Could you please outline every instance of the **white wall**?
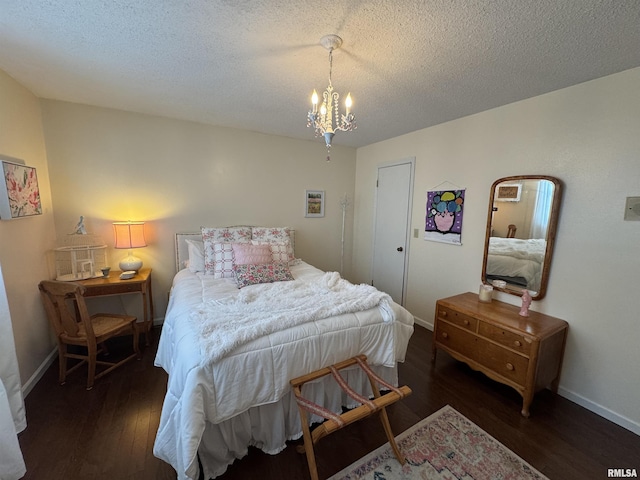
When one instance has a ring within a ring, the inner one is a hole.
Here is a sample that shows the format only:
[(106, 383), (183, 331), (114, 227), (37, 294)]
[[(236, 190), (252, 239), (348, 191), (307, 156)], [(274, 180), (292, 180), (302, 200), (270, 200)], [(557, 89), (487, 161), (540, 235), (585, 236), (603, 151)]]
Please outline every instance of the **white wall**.
[(21, 379), (28, 390), (37, 379), (38, 369), (56, 347), (43, 309), (37, 286), (40, 280), (48, 278), (50, 270), (47, 261), (47, 253), (53, 246), (55, 237), (47, 163), (39, 100), (32, 94), (1, 70), (0, 72), (0, 154), (25, 161), (26, 165), (36, 167), (43, 210), (43, 215), (12, 220), (0, 220), (0, 263), (2, 267), (12, 322)]
[[(485, 227), (490, 185), (499, 177), (523, 174), (543, 174), (559, 177), (565, 185), (547, 298), (533, 304), (532, 309), (567, 320), (570, 326), (560, 385), (561, 394), (640, 434), (639, 394), (640, 390), (640, 350), (637, 346), (640, 330), (637, 302), (640, 282), (640, 222), (623, 222), (625, 196), (640, 196), (640, 67), (617, 74), (471, 116), (358, 149), (357, 155), (353, 277), (357, 281), (370, 282), (371, 242), (376, 167), (381, 163), (416, 156), (416, 168), (412, 227), (424, 230), (426, 191), (446, 181), (466, 188), (462, 247), (411, 239), (409, 280), (406, 307), (417, 317), (432, 325), (435, 303), (439, 298), (467, 291), (477, 292), (480, 281)], [(498, 299), (519, 305), (519, 297), (501, 294)]]
[[(170, 283), (174, 274), (174, 232), (199, 231), (200, 226), (220, 226), (242, 224), (270, 226), (289, 226), (296, 229), (296, 254), (325, 270), (339, 270), (342, 217), (340, 198), (345, 192), (353, 200), (355, 177), (355, 149), (333, 146), (331, 162), (327, 163), (324, 142), (312, 139), (305, 141), (140, 114), (55, 101), (42, 100), (43, 114), (57, 236), (61, 237), (72, 230), (80, 215), (84, 215), (88, 232), (101, 236), (108, 246), (109, 264), (115, 269), (125, 251), (113, 249), (112, 221), (144, 220), (149, 247), (134, 251), (147, 266), (153, 268), (153, 289), (156, 318), (164, 315)], [(304, 189), (325, 190), (325, 218), (304, 218)], [(348, 213), (346, 238), (345, 265), (351, 266), (352, 208)], [(123, 298), (125, 310), (139, 315), (139, 298)]]
[[(355, 153), (353, 149), (333, 147), (331, 164), (325, 163), (323, 142), (296, 140), (55, 101), (42, 101), (42, 118), (37, 98), (0, 71), (0, 154), (21, 158), (38, 169), (44, 212), (43, 216), (0, 223), (0, 259), (5, 275), (22, 380), (31, 379), (54, 347), (37, 292), (37, 282), (54, 274), (46, 262), (56, 238), (69, 232), (81, 214), (86, 216), (88, 228), (112, 245), (112, 220), (148, 220), (149, 246), (138, 253), (154, 271), (154, 290), (157, 316), (162, 316), (173, 268), (173, 232), (197, 229), (201, 224), (216, 225), (247, 223), (290, 225), (298, 230), (298, 254), (325, 269), (339, 269), (341, 213), (338, 200), (345, 191), (356, 202), (348, 214), (347, 242), (354, 237), (352, 269), (345, 274), (355, 281), (370, 282), (371, 242), (376, 165), (416, 156), (416, 176), (412, 226), (423, 230), (427, 190), (445, 181), (467, 188), (461, 247), (411, 239), (407, 307), (421, 320), (430, 323), (437, 298), (478, 289), (490, 183), (499, 177), (520, 174), (557, 175), (566, 185), (547, 297), (532, 308), (568, 320), (570, 328), (560, 393), (639, 433), (637, 394), (640, 389), (640, 352), (635, 346), (639, 330), (634, 300), (640, 278), (640, 222), (622, 222), (625, 196), (640, 196), (640, 69), (636, 69), (361, 148)], [(306, 188), (327, 190), (325, 219), (304, 219), (302, 198)], [(110, 264), (115, 267), (122, 252), (109, 248)], [(499, 299), (517, 304), (518, 298), (501, 294)]]

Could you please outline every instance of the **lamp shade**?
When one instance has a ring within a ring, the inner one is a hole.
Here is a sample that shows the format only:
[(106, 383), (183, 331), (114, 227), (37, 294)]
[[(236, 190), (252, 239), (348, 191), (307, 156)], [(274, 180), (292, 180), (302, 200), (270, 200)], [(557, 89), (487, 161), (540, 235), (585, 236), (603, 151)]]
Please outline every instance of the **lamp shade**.
[[(144, 235), (144, 222), (113, 222), (115, 241), (115, 248), (120, 249), (128, 249), (144, 247), (147, 245)], [(122, 271), (138, 271), (142, 266), (142, 261), (138, 258), (132, 255), (130, 250), (128, 255), (119, 262), (119, 266)]]
[(115, 239), (115, 248), (124, 249), (144, 247), (147, 246), (144, 234), (144, 222), (113, 222)]

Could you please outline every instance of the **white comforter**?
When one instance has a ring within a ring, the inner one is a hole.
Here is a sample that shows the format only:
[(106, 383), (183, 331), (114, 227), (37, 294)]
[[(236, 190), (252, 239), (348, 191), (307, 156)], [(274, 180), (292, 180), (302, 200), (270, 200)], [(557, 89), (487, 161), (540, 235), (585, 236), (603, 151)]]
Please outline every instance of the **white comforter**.
[[(191, 317), (194, 308), (210, 301), (240, 294), (232, 279), (217, 279), (183, 270), (176, 275), (155, 362), (168, 372), (169, 380), (160, 423), (154, 447), (154, 454), (172, 465), (180, 479), (197, 478), (199, 453), (206, 478), (221, 475), (232, 461), (245, 455), (248, 445), (255, 445), (269, 453), (276, 453), (284, 448), (287, 440), (299, 437), (301, 432), (295, 402), (291, 402), (290, 379), (362, 353), (367, 355), (372, 365), (380, 366), (380, 372), (393, 382), (397, 362), (404, 360), (408, 341), (413, 331), (413, 317), (405, 309), (392, 302), (393, 320), (385, 322), (378, 307), (363, 311), (314, 320), (267, 334), (240, 346), (227, 355), (215, 361), (208, 361), (203, 355)], [(322, 276), (323, 272), (303, 262), (291, 268), (295, 279), (305, 279)], [(241, 289), (247, 292), (265, 287), (257, 285)], [(318, 390), (320, 397), (327, 394)]]
[(490, 237), (486, 274), (504, 277), (523, 277), (527, 283), (527, 289), (535, 292), (539, 291), (542, 266), (546, 249), (546, 241), (542, 239), (523, 239)]

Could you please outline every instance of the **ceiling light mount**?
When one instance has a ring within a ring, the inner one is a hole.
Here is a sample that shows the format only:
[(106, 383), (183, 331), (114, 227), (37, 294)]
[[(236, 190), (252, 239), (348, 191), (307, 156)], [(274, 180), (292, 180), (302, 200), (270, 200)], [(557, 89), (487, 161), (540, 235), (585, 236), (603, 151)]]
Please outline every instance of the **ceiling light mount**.
[(337, 35), (333, 34), (323, 36), (320, 40), (320, 44), (327, 50), (330, 51), (339, 49), (342, 45), (343, 41), (342, 38)]
[(327, 161), (330, 161), (330, 149), (332, 140), (336, 131), (349, 131), (353, 130), (357, 127), (354, 114), (350, 111), (352, 104), (350, 92), (345, 99), (345, 113), (341, 115), (339, 112), (339, 93), (334, 91), (332, 83), (332, 52), (342, 46), (342, 40), (338, 35), (330, 34), (322, 37), (320, 43), (329, 53), (329, 83), (323, 94), (323, 103), (318, 108), (318, 94), (314, 88), (312, 98), (312, 107), (307, 116), (307, 127), (313, 127), (315, 130), (315, 137), (323, 136), (327, 147)]

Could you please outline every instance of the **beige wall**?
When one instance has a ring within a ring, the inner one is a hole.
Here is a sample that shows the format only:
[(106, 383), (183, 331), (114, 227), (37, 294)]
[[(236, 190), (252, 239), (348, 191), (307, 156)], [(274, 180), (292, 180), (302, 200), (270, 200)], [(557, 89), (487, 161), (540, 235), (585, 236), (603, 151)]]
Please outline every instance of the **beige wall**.
[[(639, 433), (640, 351), (637, 347), (639, 332), (637, 299), (640, 282), (640, 222), (622, 221), (626, 196), (640, 196), (640, 72), (638, 68), (423, 130), (359, 149), (357, 155), (353, 277), (357, 281), (370, 281), (371, 242), (376, 166), (382, 163), (409, 157), (416, 157), (412, 227), (424, 231), (426, 191), (446, 181), (466, 188), (462, 247), (411, 239), (407, 308), (424, 322), (432, 325), (435, 302), (439, 298), (467, 291), (477, 292), (480, 279), (489, 190), (493, 181), (500, 177), (522, 174), (544, 174), (559, 177), (565, 186), (548, 293), (545, 299), (533, 304), (533, 309), (568, 320), (570, 327), (560, 386), (561, 394)], [(519, 298), (501, 293), (498, 299), (519, 305)]]
[[(62, 102), (42, 100), (43, 116), (54, 206), (56, 231), (59, 238), (72, 230), (80, 215), (84, 215), (88, 232), (101, 235), (107, 245), (110, 265), (115, 268), (126, 252), (113, 249), (112, 221), (144, 220), (149, 247), (134, 251), (147, 266), (153, 268), (154, 300), (157, 318), (164, 315), (170, 283), (174, 274), (174, 232), (199, 231), (200, 226), (220, 226), (240, 224), (271, 226), (289, 226), (296, 229), (296, 253), (308, 262), (328, 270), (339, 270), (342, 216), (339, 198), (346, 193), (352, 200), (355, 181), (355, 149), (333, 146), (331, 163), (325, 161), (326, 151), (322, 140), (304, 141), (139, 114)], [(325, 218), (304, 218), (304, 189), (325, 190)], [(345, 265), (351, 265), (352, 213), (349, 209), (347, 219)], [(124, 309), (136, 314), (137, 298), (123, 298)]]
[(0, 155), (21, 159), (28, 165), (36, 168), (39, 183), (43, 214), (39, 216), (10, 220), (0, 220), (0, 257), (13, 327), (16, 349), (23, 385), (32, 386), (34, 375), (55, 346), (40, 299), (37, 283), (48, 276), (47, 252), (52, 248), (55, 236), (48, 171), (39, 100), (5, 73), (0, 70)]
[[(0, 153), (19, 158), (38, 169), (45, 214), (36, 218), (0, 222), (1, 260), (6, 283), (23, 383), (33, 377), (54, 347), (35, 287), (40, 279), (54, 274), (46, 261), (57, 238), (68, 233), (83, 214), (90, 232), (102, 235), (109, 246), (110, 264), (115, 267), (124, 252), (112, 250), (112, 220), (147, 220), (149, 247), (138, 251), (147, 266), (154, 268), (154, 289), (157, 318), (162, 316), (173, 272), (173, 232), (195, 230), (201, 225), (223, 225), (239, 223), (290, 225), (298, 230), (298, 255), (324, 269), (339, 269), (342, 214), (338, 199), (346, 192), (354, 201), (347, 211), (347, 276), (355, 281), (370, 282), (371, 241), (376, 165), (410, 157), (417, 158), (412, 227), (423, 229), (426, 190), (446, 181), (467, 188), (461, 247), (411, 239), (407, 307), (424, 323), (431, 323), (436, 298), (478, 289), (489, 187), (497, 177), (527, 173), (555, 175), (566, 184), (548, 296), (532, 308), (570, 321), (570, 331), (561, 383), (561, 394), (639, 433), (637, 394), (640, 388), (639, 354), (635, 345), (638, 329), (635, 296), (640, 279), (640, 222), (622, 222), (625, 196), (640, 196), (640, 115), (640, 68), (357, 149), (333, 147), (332, 163), (326, 164), (321, 141), (304, 141), (54, 101), (42, 101), (42, 122), (38, 99), (0, 71)], [(326, 218), (306, 219), (302, 214), (304, 189), (326, 189)], [(500, 294), (499, 299), (517, 304), (518, 298)], [(124, 301), (121, 308), (133, 310), (135, 302)], [(25, 267), (24, 258), (35, 259)]]

